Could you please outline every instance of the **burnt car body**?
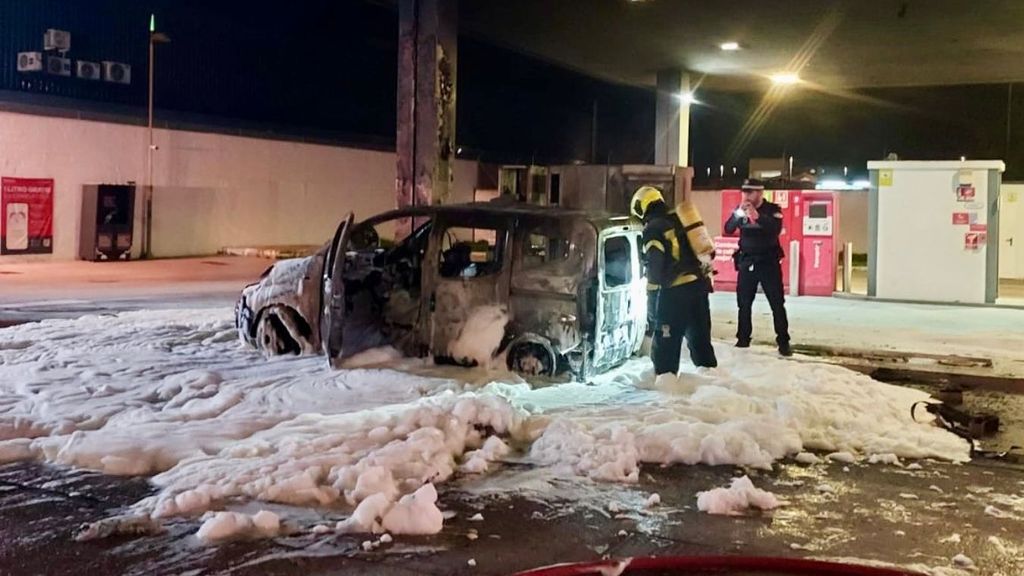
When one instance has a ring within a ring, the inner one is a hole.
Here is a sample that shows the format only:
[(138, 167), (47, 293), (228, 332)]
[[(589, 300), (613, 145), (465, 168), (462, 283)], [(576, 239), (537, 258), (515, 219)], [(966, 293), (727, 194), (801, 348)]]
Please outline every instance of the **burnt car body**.
[[(336, 368), (343, 359), (370, 348), (388, 344), (411, 356), (433, 355), (437, 360), (465, 364), (467, 359), (452, 356), (450, 348), (474, 310), (488, 306), (502, 306), (509, 318), (497, 354), (506, 353), (508, 367), (521, 373), (551, 375), (568, 371), (581, 378), (610, 369), (636, 353), (642, 345), (646, 321), (646, 291), (641, 260), (641, 227), (625, 217), (523, 204), (501, 204), (495, 202), (418, 207), (389, 211), (354, 225), (351, 214), (340, 224), (332, 241), (310, 257), (279, 262), (265, 272), (259, 283), (246, 287), (236, 307), (236, 323), (243, 341), (269, 355), (323, 352)], [(414, 231), (396, 244), (381, 242), (380, 238), (400, 226)]]

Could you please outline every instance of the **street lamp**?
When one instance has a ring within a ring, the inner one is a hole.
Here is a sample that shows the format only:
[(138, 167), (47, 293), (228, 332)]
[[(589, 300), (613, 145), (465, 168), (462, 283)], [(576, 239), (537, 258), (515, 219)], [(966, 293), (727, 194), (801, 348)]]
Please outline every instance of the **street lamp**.
[(155, 45), (159, 43), (169, 43), (170, 39), (167, 35), (156, 31), (155, 15), (151, 14), (149, 27), (148, 100), (147, 130), (148, 134), (147, 159), (147, 177), (144, 195), (144, 221), (142, 258), (149, 258), (151, 254), (153, 183), (153, 154), (155, 149), (153, 127), (154, 72), (154, 65)]

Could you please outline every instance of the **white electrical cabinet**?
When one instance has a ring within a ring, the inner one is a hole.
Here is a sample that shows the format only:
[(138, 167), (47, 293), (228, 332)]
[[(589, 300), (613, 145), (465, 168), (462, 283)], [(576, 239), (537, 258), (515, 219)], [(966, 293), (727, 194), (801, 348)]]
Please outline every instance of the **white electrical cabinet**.
[(999, 190), (1005, 166), (1002, 161), (880, 161), (868, 163), (872, 184), (869, 199), (869, 296), (885, 299), (955, 303), (995, 303), (998, 293), (999, 210)]

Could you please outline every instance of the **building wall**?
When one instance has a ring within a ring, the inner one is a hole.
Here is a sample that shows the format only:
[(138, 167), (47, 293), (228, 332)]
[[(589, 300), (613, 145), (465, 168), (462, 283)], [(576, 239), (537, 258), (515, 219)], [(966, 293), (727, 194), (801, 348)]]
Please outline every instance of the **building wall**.
[(867, 191), (844, 191), (838, 193), (839, 199), (839, 246), (837, 246), (837, 254), (847, 242), (853, 242), (853, 254), (867, 254), (869, 248), (868, 235), (869, 202)]
[(1024, 280), (1024, 183), (1003, 183), (1000, 189), (999, 228), (1000, 241), (999, 246), (999, 278), (1019, 281)]
[[(292, 142), (172, 130), (156, 130), (154, 160), (153, 255), (159, 257), (213, 254), (227, 246), (318, 244), (329, 238), (340, 218), (352, 210), (358, 219), (395, 207), (395, 157), (393, 153)], [(0, 112), (0, 176), (54, 178), (54, 254), (34, 258), (67, 260), (77, 257), (82, 185), (92, 183), (122, 183), (133, 181), (141, 186), (146, 180), (146, 128), (137, 126)], [(470, 201), (475, 187), (477, 170), (475, 162), (458, 161), (455, 170), (455, 190), (452, 201)], [(139, 200), (136, 207), (136, 255), (141, 238), (139, 222), (142, 206)], [(29, 259), (23, 256), (2, 256), (0, 260)]]

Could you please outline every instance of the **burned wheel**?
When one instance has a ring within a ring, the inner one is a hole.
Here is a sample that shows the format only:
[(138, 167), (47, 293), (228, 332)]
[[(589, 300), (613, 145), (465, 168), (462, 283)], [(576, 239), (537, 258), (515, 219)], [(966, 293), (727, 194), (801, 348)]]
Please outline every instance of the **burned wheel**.
[(527, 341), (512, 344), (508, 352), (508, 366), (510, 370), (528, 376), (554, 376), (557, 366), (557, 361), (554, 351), (549, 347), (540, 342)]
[(289, 328), (295, 326), (297, 313), (289, 307), (280, 305), (274, 305), (263, 310), (258, 322), (256, 332), (256, 343), (260, 350), (267, 356), (288, 355), (297, 355), (302, 353), (303, 346)]

